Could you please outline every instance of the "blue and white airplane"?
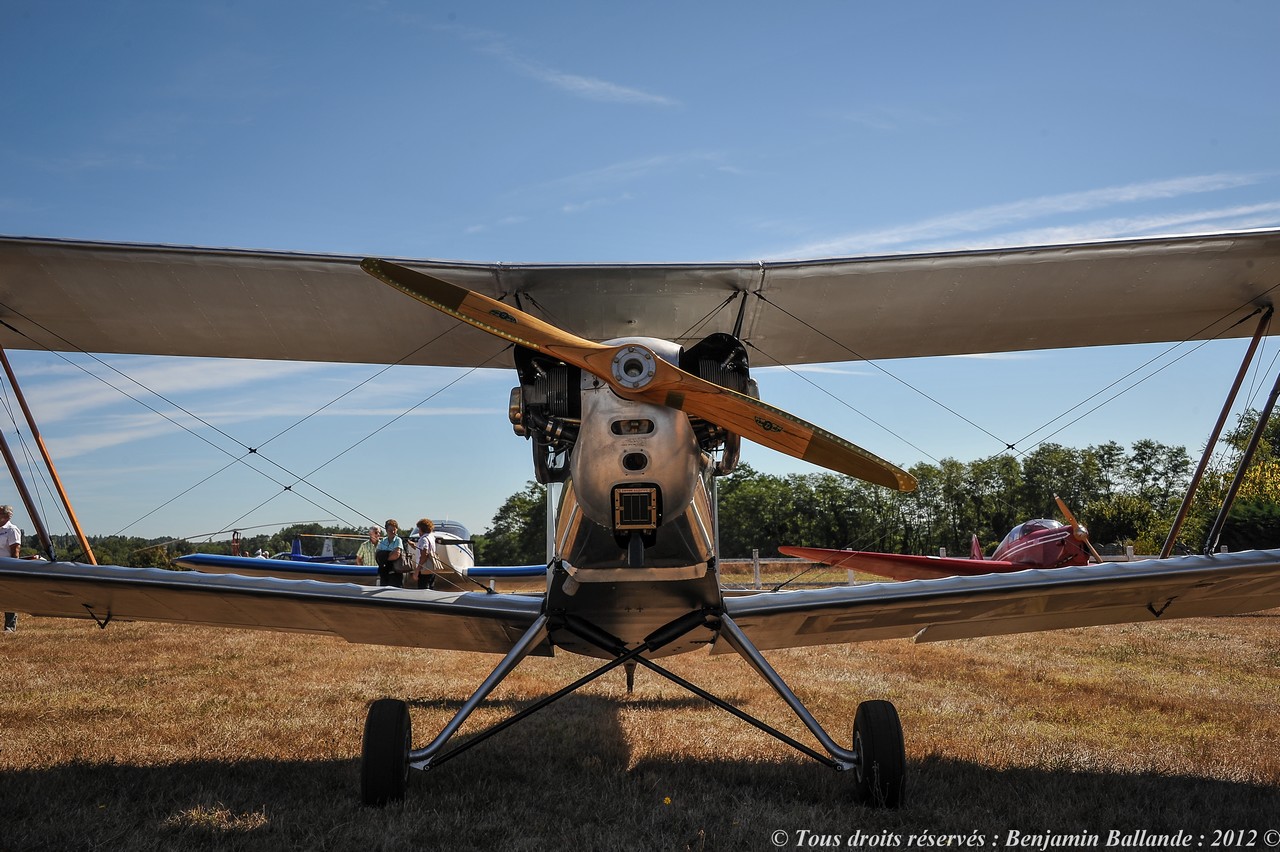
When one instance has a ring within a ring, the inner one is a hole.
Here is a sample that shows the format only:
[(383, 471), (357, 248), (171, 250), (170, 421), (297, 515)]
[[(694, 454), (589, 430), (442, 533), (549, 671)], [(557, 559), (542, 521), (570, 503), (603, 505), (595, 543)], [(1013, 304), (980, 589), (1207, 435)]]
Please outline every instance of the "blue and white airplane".
[[(378, 584), (378, 567), (357, 565), (347, 560), (339, 561), (332, 549), (332, 537), (326, 537), (326, 552), (318, 556), (302, 555), (300, 538), (295, 537), (291, 553), (269, 558), (236, 556), (221, 554), (192, 553), (173, 559), (174, 565), (204, 573), (314, 580), (327, 582), (354, 583), (373, 586)], [(530, 579), (545, 577), (547, 569), (546, 563), (506, 566), (476, 566), (471, 534), (465, 525), (451, 520), (434, 521), (438, 563), (433, 572), (446, 580), (453, 578), (467, 578), (474, 584), (489, 580)]]

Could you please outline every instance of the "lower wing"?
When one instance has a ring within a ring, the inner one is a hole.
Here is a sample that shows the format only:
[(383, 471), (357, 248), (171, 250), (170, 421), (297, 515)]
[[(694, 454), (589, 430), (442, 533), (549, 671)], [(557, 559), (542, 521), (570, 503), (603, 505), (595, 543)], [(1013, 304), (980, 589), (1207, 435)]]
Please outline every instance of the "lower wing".
[(779, 546), (779, 551), (783, 554), (900, 581), (998, 573), (1021, 570), (1021, 566), (1008, 561), (963, 559), (944, 557), (906, 555), (806, 547)]
[[(171, 622), (334, 635), (351, 642), (455, 650), (506, 653), (543, 610), (542, 596), (475, 592), (435, 592), (274, 577), (257, 577), (0, 558), (0, 608), (43, 616), (90, 618), (104, 626), (114, 619)], [(551, 653), (546, 645), (534, 653)]]
[[(1280, 549), (1022, 571), (1013, 573), (754, 594), (725, 598), (725, 611), (762, 650), (909, 637), (918, 642), (977, 637), (1075, 627), (1242, 613), (1280, 607)], [(717, 642), (716, 652), (731, 650)]]

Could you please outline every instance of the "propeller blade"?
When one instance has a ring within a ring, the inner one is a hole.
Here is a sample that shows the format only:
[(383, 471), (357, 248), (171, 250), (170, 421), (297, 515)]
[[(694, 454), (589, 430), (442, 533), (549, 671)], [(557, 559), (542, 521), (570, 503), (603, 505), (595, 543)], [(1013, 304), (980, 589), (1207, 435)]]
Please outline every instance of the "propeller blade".
[(559, 347), (574, 353), (574, 360), (560, 358), (577, 366), (586, 353), (607, 350), (611, 348), (576, 336), (506, 304), (443, 280), (394, 263), (368, 257), (360, 263), (364, 271), (406, 294), (476, 328), (525, 347), (559, 356)]
[(1062, 499), (1055, 494), (1055, 500), (1061, 513), (1073, 530), (1073, 536), (1082, 541), (1094, 559), (1100, 564), (1104, 561), (1089, 539), (1087, 528), (1081, 525)]
[(621, 397), (674, 408), (699, 417), (760, 444), (829, 469), (902, 491), (914, 490), (916, 482), (910, 474), (826, 430), (768, 404), (695, 376), (668, 362), (638, 343), (608, 346), (578, 337), (506, 304), (426, 274), (390, 262), (369, 258), (360, 264), (365, 271), (410, 296), (479, 329), (522, 346), (548, 354), (597, 376)]
[(1058, 495), (1054, 495), (1055, 501), (1064, 518), (1073, 529), (1077, 529), (1081, 526), (1078, 521), (1065, 503)]

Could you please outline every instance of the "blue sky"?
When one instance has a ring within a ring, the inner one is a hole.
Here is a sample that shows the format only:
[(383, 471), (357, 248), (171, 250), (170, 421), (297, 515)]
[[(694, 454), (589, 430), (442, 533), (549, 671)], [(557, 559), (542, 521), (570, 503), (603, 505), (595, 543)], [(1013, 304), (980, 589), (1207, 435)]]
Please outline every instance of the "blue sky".
[[(67, 3), (6, 0), (0, 30), (0, 234), (498, 261), (698, 261), (825, 256), (1280, 226), (1280, 100), (1275, 94), (1280, 7), (1273, 3), (647, 3)], [(11, 356), (83, 522), (90, 532), (181, 535), (321, 518), (452, 516), (482, 531), (501, 502), (531, 477), (527, 444), (512, 434), (504, 413), (513, 375), (495, 371), (106, 357), (102, 361), (265, 455), (325, 491), (281, 491), (292, 479), (278, 468), (232, 464), (238, 445), (134, 385), (130, 392), (198, 433), (186, 432), (88, 374), (128, 382), (87, 357), (14, 352)], [(970, 358), (914, 359), (879, 365), (997, 436), (993, 438), (866, 363), (757, 374), (764, 397), (903, 465), (950, 456), (972, 460), (1018, 440), (1169, 347), (1142, 346)], [(1245, 346), (1235, 341), (1172, 350), (1134, 379), (1181, 356), (1181, 360), (1051, 438), (1072, 446), (1149, 437), (1199, 448)], [(770, 473), (816, 469), (752, 446), (744, 459)], [(270, 438), (370, 377), (366, 385), (268, 444)], [(1048, 389), (1010, 404), (1001, 393), (1039, 381)], [(1112, 392), (1019, 445), (1028, 447)], [(1081, 305), (1079, 323), (1106, 305)]]

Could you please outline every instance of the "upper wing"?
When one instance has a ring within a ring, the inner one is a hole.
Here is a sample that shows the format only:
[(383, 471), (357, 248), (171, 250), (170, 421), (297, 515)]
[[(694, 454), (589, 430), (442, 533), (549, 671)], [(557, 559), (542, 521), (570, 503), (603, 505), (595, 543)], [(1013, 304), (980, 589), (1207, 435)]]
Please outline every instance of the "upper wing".
[(1017, 570), (1019, 566), (1011, 562), (1000, 560), (983, 560), (930, 556), (894, 554), (793, 546), (779, 546), (779, 551), (784, 554), (851, 570), (855, 570), (900, 581), (998, 573)]
[[(34, 561), (0, 558), (0, 608), (44, 616), (94, 618), (101, 624), (113, 619), (159, 621), (335, 635), (352, 642), (456, 650), (506, 653), (542, 611), (542, 597), (528, 595), (414, 591), (300, 580)], [(545, 645), (538, 653), (550, 653)]]
[(923, 642), (1087, 626), (1250, 612), (1280, 606), (1280, 549), (1084, 566), (990, 575), (785, 592), (771, 592), (724, 599), (725, 609), (759, 648), (770, 649), (907, 637)]
[[(1044, 247), (793, 262), (597, 265), (485, 264), (395, 260), (482, 294), (514, 302), (579, 336), (598, 341), (640, 334), (683, 342), (689, 331), (730, 331), (746, 298), (742, 336), (753, 344), (759, 366), (1208, 338), (1217, 335), (1280, 287), (1280, 229), (1228, 234), (1126, 240)], [(0, 237), (0, 347), (151, 354), (465, 366), (507, 365), (503, 342), (407, 299), (360, 271), (358, 257)], [(386, 334), (384, 316), (401, 315), (413, 335)], [(1056, 321), (1088, 311), (1088, 323)], [(1226, 332), (1240, 337), (1253, 331), (1245, 324)]]

